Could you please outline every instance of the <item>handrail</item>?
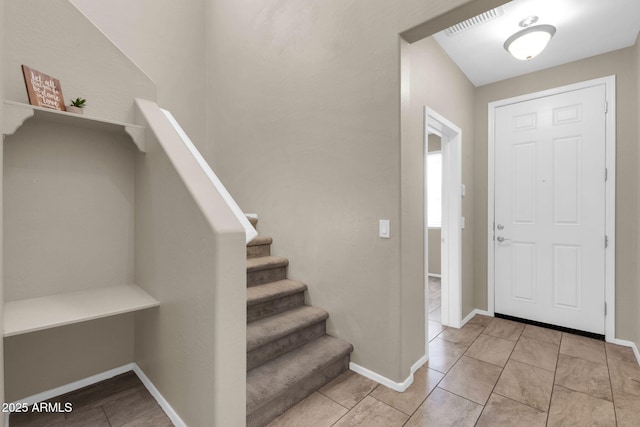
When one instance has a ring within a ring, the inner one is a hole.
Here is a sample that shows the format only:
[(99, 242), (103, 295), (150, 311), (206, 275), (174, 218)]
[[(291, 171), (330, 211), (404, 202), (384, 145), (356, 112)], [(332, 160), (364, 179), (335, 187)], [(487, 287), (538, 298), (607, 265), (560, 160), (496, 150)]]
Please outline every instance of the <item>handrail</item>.
[[(159, 124), (151, 120), (151, 115), (158, 118), (163, 117), (172, 130), (176, 133), (183, 146), (195, 161), (195, 165), (206, 177), (215, 190), (224, 201), (237, 220), (238, 220), (244, 229), (247, 243), (254, 239), (258, 234), (233, 198), (216, 175), (185, 132), (171, 113), (165, 109), (161, 109), (158, 105), (151, 101), (140, 99), (136, 99), (136, 104), (152, 130), (157, 136), (159, 141), (173, 162), (166, 146), (166, 139), (162, 137), (162, 130), (158, 128)], [(162, 114), (153, 114), (161, 111)], [(178, 174), (182, 175), (180, 170), (178, 170)], [(206, 202), (197, 200), (199, 202), (207, 203)]]

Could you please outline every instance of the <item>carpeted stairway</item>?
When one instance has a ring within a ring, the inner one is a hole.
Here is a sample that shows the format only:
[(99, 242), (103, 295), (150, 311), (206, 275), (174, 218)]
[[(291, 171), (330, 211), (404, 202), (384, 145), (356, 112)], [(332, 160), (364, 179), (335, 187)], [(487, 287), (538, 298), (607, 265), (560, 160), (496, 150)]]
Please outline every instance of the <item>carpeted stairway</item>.
[[(304, 293), (307, 288), (303, 283), (287, 279), (287, 258), (270, 256), (271, 237), (258, 236), (247, 245), (247, 427), (261, 427), (300, 401), (347, 369), (353, 348), (351, 344), (326, 334), (327, 311), (304, 305)], [(258, 220), (250, 218), (255, 228)]]

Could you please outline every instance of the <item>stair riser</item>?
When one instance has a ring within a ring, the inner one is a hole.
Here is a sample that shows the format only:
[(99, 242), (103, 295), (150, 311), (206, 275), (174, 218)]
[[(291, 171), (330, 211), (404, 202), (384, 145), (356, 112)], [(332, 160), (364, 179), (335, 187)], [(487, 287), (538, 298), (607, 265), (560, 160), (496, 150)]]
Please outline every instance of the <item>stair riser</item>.
[(326, 321), (324, 320), (281, 338), (261, 346), (253, 350), (247, 352), (247, 370), (250, 370), (291, 351), (320, 337), (324, 336), (326, 332)]
[(271, 255), (270, 246), (271, 245), (256, 245), (254, 246), (247, 246), (246, 250), (246, 254), (247, 258), (256, 258), (260, 257), (269, 256)]
[(262, 303), (247, 307), (247, 323), (258, 320), (277, 314), (284, 312), (288, 310), (302, 306), (304, 303), (304, 295), (303, 291), (298, 293), (294, 294)]
[(279, 267), (255, 271), (247, 273), (247, 286), (256, 286), (258, 285), (286, 279), (287, 273), (287, 268), (283, 266), (284, 267)]
[(348, 369), (350, 358), (348, 354), (339, 359), (300, 383), (294, 384), (286, 390), (284, 394), (278, 396), (257, 409), (247, 416), (247, 427), (262, 427), (324, 385), (332, 380), (343, 372)]

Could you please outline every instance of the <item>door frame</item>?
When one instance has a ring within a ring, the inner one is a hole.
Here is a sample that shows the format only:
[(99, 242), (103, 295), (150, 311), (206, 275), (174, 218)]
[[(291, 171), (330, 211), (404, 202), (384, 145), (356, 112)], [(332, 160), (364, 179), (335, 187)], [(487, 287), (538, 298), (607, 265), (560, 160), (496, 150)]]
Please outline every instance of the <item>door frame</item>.
[[(446, 243), (441, 245), (441, 324), (459, 329), (462, 325), (462, 302), (461, 293), (462, 271), (462, 199), (462, 178), (461, 144), (462, 132), (460, 128), (430, 108), (425, 106), (424, 111), (424, 206), (425, 300), (425, 326), (428, 326), (428, 296), (429, 290), (428, 265), (427, 184), (426, 186), (427, 172), (428, 134), (433, 133), (441, 136), (442, 166), (442, 212), (441, 239)], [(427, 347), (429, 341), (427, 336)]]
[(488, 311), (491, 315), (495, 315), (495, 300), (494, 213), (495, 184), (494, 180), (495, 166), (494, 162), (495, 130), (495, 110), (500, 107), (516, 103), (559, 94), (601, 85), (605, 85), (605, 95), (606, 105), (602, 106), (608, 112), (605, 116), (605, 166), (607, 170), (607, 179), (605, 183), (605, 232), (608, 239), (608, 245), (605, 254), (605, 308), (605, 339), (609, 342), (615, 340), (615, 218), (616, 160), (616, 79), (613, 75), (510, 98), (488, 103), (488, 213), (487, 236), (487, 261)]

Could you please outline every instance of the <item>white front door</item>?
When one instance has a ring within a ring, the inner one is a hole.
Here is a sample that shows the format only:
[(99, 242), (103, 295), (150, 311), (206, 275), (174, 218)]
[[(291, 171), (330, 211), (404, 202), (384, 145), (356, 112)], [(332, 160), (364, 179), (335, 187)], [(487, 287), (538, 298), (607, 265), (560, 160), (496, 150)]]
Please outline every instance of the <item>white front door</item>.
[(605, 84), (594, 86), (498, 107), (495, 111), (495, 205), (494, 209), (495, 312), (507, 315), (604, 335), (605, 267)]

